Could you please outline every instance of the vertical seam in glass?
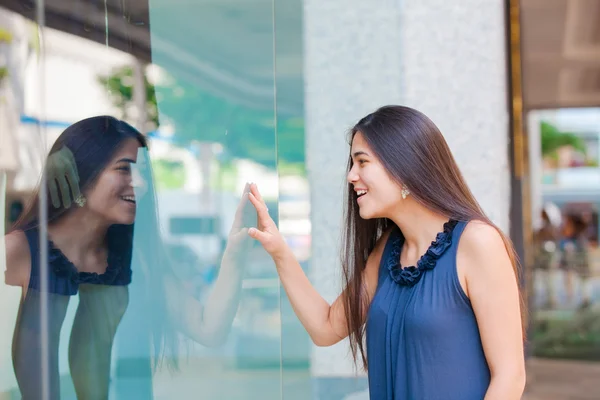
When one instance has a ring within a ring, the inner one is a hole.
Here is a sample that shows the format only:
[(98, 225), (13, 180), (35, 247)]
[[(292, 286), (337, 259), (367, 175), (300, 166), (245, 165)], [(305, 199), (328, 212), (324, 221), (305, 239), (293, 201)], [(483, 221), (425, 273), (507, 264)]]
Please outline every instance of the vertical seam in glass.
[[(108, 13), (107, 0), (104, 0), (104, 12), (105, 32), (105, 45), (108, 49), (109, 45), (109, 36), (108, 17)], [(109, 95), (111, 94), (110, 89), (110, 84), (109, 79), (106, 79), (105, 88), (105, 89)]]
[[(275, 164), (277, 171), (278, 180), (277, 201), (277, 218), (279, 226), (281, 226), (279, 207), (280, 189), (279, 183), (280, 177), (279, 173), (278, 156), (279, 145), (278, 136), (278, 121), (277, 92), (277, 57), (276, 34), (276, 0), (272, 0), (272, 32), (273, 66), (273, 88), (274, 110), (274, 123), (275, 145)], [(283, 400), (284, 396), (283, 391), (283, 326), (281, 281), (278, 278), (278, 302), (280, 318), (279, 330), (280, 332), (280, 341), (279, 345), (280, 355), (280, 398)]]
[[(40, 336), (41, 360), (41, 400), (50, 400), (49, 363), (48, 322), (48, 269), (46, 264), (48, 259), (47, 234), (47, 195), (46, 168), (43, 166), (39, 197), (39, 230), (40, 252), (39, 266), (40, 272), (40, 322), (41, 332)], [(36, 0), (37, 7), (36, 12), (37, 32), (39, 45), (38, 48), (38, 83), (39, 87), (38, 96), (38, 132), (42, 153), (42, 157), (45, 158), (47, 153), (47, 142), (41, 122), (45, 120), (44, 103), (45, 105), (45, 78), (44, 74), (45, 60), (45, 47), (43, 31), (45, 24), (45, 0)]]

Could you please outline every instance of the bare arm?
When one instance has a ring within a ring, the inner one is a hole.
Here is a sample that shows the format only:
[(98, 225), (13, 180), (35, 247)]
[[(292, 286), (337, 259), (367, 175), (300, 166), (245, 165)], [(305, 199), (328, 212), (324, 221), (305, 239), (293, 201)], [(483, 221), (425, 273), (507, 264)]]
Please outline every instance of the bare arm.
[[(346, 290), (330, 305), (313, 287), (292, 252), (278, 231), (274, 222), (269, 216), (266, 206), (259, 193), (256, 185), (252, 185), (250, 199), (258, 214), (258, 228), (251, 228), (249, 232), (252, 237), (260, 241), (263, 246), (272, 257), (275, 262), (281, 281), (296, 314), (316, 345), (321, 346), (330, 346), (347, 337), (348, 333), (344, 308)], [(388, 234), (384, 234), (380, 239), (375, 249), (370, 255), (363, 275), (370, 302), (375, 292), (377, 286), (379, 265), (383, 250)]]
[(181, 285), (173, 275), (166, 283), (170, 301), (170, 314), (175, 316), (176, 322), (185, 334), (197, 342), (206, 346), (217, 346), (223, 344), (226, 340), (238, 308), (241, 293), (244, 268), (250, 242), (247, 229), (244, 225), (244, 215), (254, 210), (249, 205), (247, 196), (248, 186), (246, 186), (235, 215), (233, 225), (228, 237), (227, 247), (224, 253), (218, 277), (207, 298), (205, 305), (186, 292), (181, 290)]
[(23, 231), (14, 231), (4, 236), (5, 241), (6, 257), (5, 284), (12, 286), (19, 286), (26, 289), (29, 285), (31, 257), (26, 237)]
[(226, 340), (238, 308), (241, 291), (243, 271), (237, 260), (226, 251), (217, 280), (209, 295), (205, 304), (203, 304), (185, 291), (181, 291), (181, 285), (174, 276), (166, 281), (169, 303), (169, 314), (175, 316), (175, 321), (184, 333), (195, 341), (206, 346), (217, 346), (223, 344)]
[(459, 274), (463, 279), (466, 292), (471, 301), (477, 320), (484, 351), (491, 373), (491, 382), (484, 400), (517, 400), (521, 398), (525, 384), (525, 369), (521, 314), (517, 281), (504, 242), (494, 227), (475, 221), (467, 226), (460, 241), (457, 259)]

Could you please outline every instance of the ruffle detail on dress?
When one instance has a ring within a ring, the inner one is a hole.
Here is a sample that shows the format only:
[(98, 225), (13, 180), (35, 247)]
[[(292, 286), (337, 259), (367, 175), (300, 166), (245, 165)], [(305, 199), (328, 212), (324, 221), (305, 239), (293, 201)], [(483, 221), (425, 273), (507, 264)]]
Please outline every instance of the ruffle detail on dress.
[(73, 294), (77, 293), (79, 284), (85, 283), (91, 284), (114, 285), (119, 273), (123, 268), (123, 258), (118, 253), (109, 247), (107, 267), (104, 273), (100, 274), (93, 272), (79, 272), (73, 263), (65, 256), (61, 250), (56, 247), (52, 241), (48, 240), (48, 263), (53, 269), (56, 276), (60, 278), (65, 278), (65, 283), (66, 287), (61, 290), (64, 294)]
[(452, 246), (452, 234), (454, 229), (459, 222), (455, 220), (450, 220), (444, 224), (443, 231), (438, 233), (426, 252), (419, 260), (416, 266), (411, 266), (402, 268), (400, 264), (400, 255), (402, 246), (404, 242), (404, 238), (401, 232), (393, 238), (391, 253), (387, 261), (387, 267), (391, 277), (396, 283), (406, 286), (413, 286), (418, 283), (424, 273), (428, 270), (432, 269), (436, 266), (437, 260)]

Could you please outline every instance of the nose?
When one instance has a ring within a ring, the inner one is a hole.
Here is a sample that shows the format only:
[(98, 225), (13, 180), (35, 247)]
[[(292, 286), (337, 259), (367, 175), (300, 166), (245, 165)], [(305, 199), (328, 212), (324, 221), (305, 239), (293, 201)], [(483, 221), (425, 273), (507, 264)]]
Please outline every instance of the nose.
[(357, 172), (356, 174), (355, 170), (353, 166), (348, 173), (347, 175), (347, 179), (348, 183), (353, 184), (357, 182), (358, 182), (359, 178)]

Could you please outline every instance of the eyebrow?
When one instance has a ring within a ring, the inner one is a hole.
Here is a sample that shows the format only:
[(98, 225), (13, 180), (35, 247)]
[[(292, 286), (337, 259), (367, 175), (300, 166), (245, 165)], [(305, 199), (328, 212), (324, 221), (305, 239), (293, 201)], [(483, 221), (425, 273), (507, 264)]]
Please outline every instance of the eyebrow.
[(119, 160), (115, 163), (125, 162), (130, 163), (134, 163), (135, 165), (135, 161), (131, 159), (127, 158), (123, 158)]
[(361, 155), (364, 155), (369, 156), (369, 154), (363, 151), (357, 151), (353, 153), (353, 157), (357, 157)]

